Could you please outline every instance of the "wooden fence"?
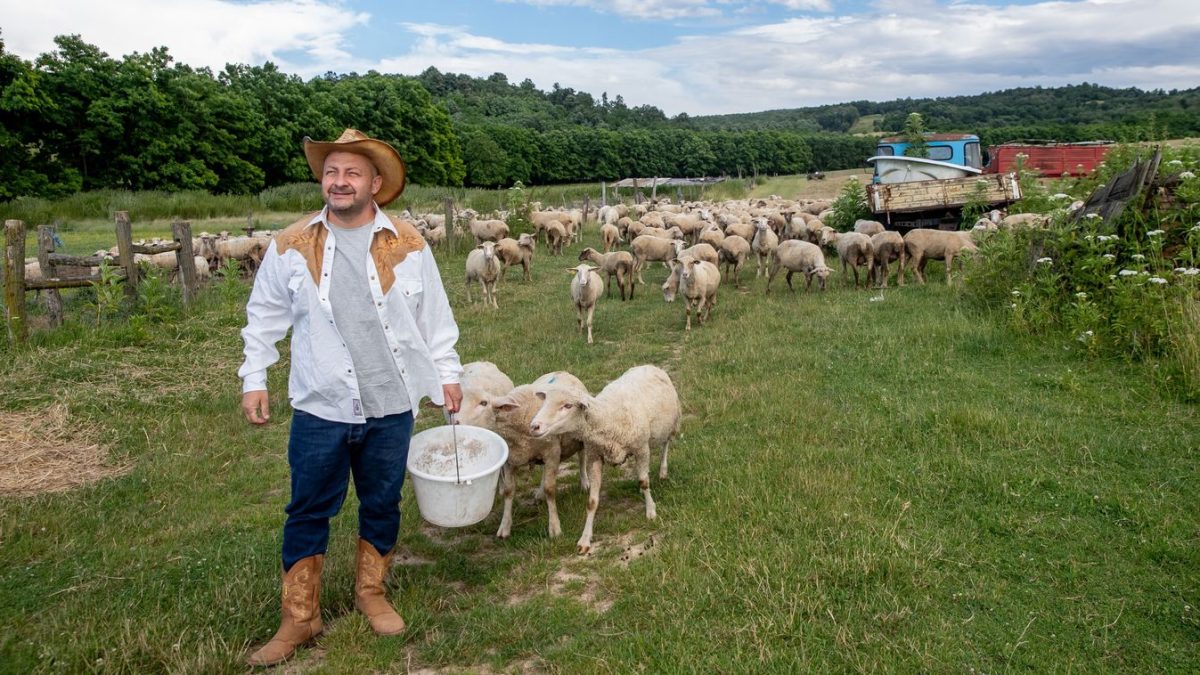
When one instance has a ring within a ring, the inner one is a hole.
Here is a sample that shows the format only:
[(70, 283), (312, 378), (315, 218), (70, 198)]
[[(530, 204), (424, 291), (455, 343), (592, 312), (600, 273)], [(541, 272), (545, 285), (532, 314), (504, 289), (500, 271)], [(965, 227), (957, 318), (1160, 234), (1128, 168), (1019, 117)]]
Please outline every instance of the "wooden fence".
[[(26, 279), (25, 273), (26, 227), (24, 221), (8, 220), (5, 224), (5, 273), (4, 292), (7, 332), (14, 342), (25, 342), (28, 337), (28, 323), (25, 308), (25, 295), (27, 291), (46, 290), (48, 314), (51, 325), (56, 327), (62, 324), (62, 302), (58, 289), (88, 287), (101, 282), (101, 277), (90, 272), (90, 268), (98, 266), (107, 258), (99, 256), (74, 256), (55, 252), (53, 235), (49, 226), (39, 226), (37, 258), (41, 272), (41, 279)], [(136, 296), (139, 273), (134, 254), (154, 254), (175, 252), (181, 283), (183, 304), (188, 305), (194, 297), (197, 283), (190, 223), (178, 220), (172, 224), (173, 242), (156, 245), (133, 244), (131, 223), (127, 212), (116, 212), (115, 229), (118, 250), (116, 277), (124, 282), (126, 295), (131, 298)], [(81, 269), (89, 270), (85, 275), (70, 271)]]

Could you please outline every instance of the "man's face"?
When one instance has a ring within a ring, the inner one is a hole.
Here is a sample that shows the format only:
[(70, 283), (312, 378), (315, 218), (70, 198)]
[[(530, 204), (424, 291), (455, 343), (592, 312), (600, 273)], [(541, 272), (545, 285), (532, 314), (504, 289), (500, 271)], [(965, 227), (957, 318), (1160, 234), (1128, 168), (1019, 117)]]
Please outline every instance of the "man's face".
[(382, 184), (382, 177), (378, 175), (373, 164), (365, 156), (341, 151), (330, 152), (325, 159), (321, 184), (323, 197), (330, 210), (342, 217), (356, 215), (368, 208)]

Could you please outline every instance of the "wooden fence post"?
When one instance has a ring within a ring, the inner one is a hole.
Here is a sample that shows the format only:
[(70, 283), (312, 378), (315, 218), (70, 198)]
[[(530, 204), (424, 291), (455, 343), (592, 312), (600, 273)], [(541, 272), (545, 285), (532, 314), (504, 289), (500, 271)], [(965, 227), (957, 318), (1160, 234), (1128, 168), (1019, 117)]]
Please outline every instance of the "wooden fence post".
[(443, 203), (445, 212), (445, 226), (452, 250), (458, 252), (461, 243), (455, 229), (455, 216), (453, 202), (451, 198), (445, 198)]
[(602, 195), (601, 206), (608, 206), (607, 197), (607, 186), (606, 182), (602, 181)]
[(652, 201), (656, 201), (657, 197), (657, 186), (659, 182), (659, 178), (657, 176), (653, 178), (651, 198)]
[(182, 301), (185, 307), (192, 302), (196, 287), (196, 271), (190, 226), (190, 222), (177, 220), (172, 223), (173, 240), (181, 246), (176, 252), (179, 274), (180, 272)]
[(583, 235), (582, 237), (587, 221), (590, 208), (590, 196), (585, 194), (580, 227), (580, 241), (582, 241)]
[(139, 276), (139, 271), (134, 259), (132, 233), (132, 226), (127, 212), (118, 210), (115, 214), (115, 226), (120, 265), (125, 273), (125, 293), (130, 298), (136, 298)]
[(25, 310), (24, 260), (25, 254), (25, 226), (22, 220), (6, 220), (5, 225), (6, 244), (5, 249), (5, 302), (7, 310), (6, 323), (9, 335), (16, 343), (24, 343), (28, 337), (28, 332)]
[[(50, 254), (55, 252), (53, 235), (50, 226), (41, 224), (38, 228), (38, 261), (43, 279), (50, 279), (58, 277), (56, 266), (51, 261)], [(52, 328), (62, 326), (63, 316), (63, 310), (61, 294), (58, 289), (46, 289), (46, 301), (49, 321)]]

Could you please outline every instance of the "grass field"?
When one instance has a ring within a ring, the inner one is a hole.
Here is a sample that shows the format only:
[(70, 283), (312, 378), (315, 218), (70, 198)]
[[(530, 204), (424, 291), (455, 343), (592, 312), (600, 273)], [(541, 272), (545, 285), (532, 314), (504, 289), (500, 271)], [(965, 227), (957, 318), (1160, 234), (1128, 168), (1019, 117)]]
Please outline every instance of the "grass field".
[[(633, 302), (603, 301), (596, 312), (594, 347), (579, 338), (567, 297), (569, 256), (554, 260), (539, 247), (533, 283), (511, 280), (500, 287), (500, 312), (465, 304), (461, 255), (438, 254), (460, 326), (462, 360), (492, 360), (519, 384), (556, 368), (572, 371), (594, 391), (632, 365), (652, 363), (668, 369), (681, 395), (686, 416), (666, 480), (651, 479), (660, 518), (650, 523), (629, 470), (606, 467), (593, 556), (575, 555), (585, 504), (572, 477), (559, 482), (563, 538), (547, 539), (544, 507), (532, 500), (533, 474), (522, 474), (512, 539), (495, 541), (499, 510), (478, 526), (446, 531), (422, 524), (408, 487), (391, 595), (410, 625), (403, 637), (377, 639), (353, 609), (354, 499), (335, 521), (321, 601), (327, 632), (284, 672), (1001, 672), (1196, 672), (1200, 667), (1200, 418), (1195, 407), (1162, 397), (1141, 365), (1080, 360), (1060, 344), (1016, 338), (990, 315), (974, 313), (943, 283), (884, 291), (854, 291), (835, 273), (828, 293), (789, 293), (778, 278), (770, 293), (743, 272), (743, 289), (723, 288), (709, 324), (685, 334), (681, 305), (664, 303), (657, 289), (666, 271), (654, 267)], [(31, 347), (4, 352), (0, 367), (0, 420), (36, 435), (29, 416), (55, 410), (77, 431), (59, 436), (75, 445), (100, 444), (123, 474), (67, 492), (0, 501), (0, 672), (241, 672), (245, 650), (268, 639), (278, 622), (278, 553), (287, 486), (286, 342), (283, 363), (272, 370), (273, 422), (251, 429), (239, 413), (240, 330), (247, 284), (215, 281), (184, 320), (160, 324), (70, 325), (57, 332), (36, 332)], [(83, 317), (77, 297), (67, 316)]]

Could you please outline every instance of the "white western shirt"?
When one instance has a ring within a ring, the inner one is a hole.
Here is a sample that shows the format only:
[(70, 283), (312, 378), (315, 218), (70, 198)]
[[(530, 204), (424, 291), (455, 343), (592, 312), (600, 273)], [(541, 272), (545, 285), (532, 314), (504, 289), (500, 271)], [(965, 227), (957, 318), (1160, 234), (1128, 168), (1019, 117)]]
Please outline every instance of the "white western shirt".
[[(306, 222), (298, 222), (277, 235), (269, 246), (258, 271), (247, 307), (247, 325), (242, 331), (245, 359), (238, 371), (245, 392), (267, 389), (266, 368), (280, 359), (276, 344), (291, 329), (291, 366), (288, 384), (290, 404), (295, 408), (330, 421), (353, 423), (365, 422), (352, 358), (335, 324), (329, 300), (329, 289), (336, 243), (324, 209)], [(437, 405), (444, 404), (442, 385), (458, 382), (463, 368), (454, 347), (459, 334), (433, 255), (415, 231), (398, 233), (397, 225), (376, 206), (374, 222), (364, 226), (372, 228), (373, 239), (365, 268), (377, 315), (416, 416), (420, 399), (427, 396)], [(419, 250), (410, 250), (401, 261), (393, 265), (376, 257), (381, 229), (406, 242), (419, 241)], [(321, 232), (309, 228), (324, 229), (323, 251), (318, 250)], [(382, 264), (390, 268), (391, 275), (378, 267)]]

